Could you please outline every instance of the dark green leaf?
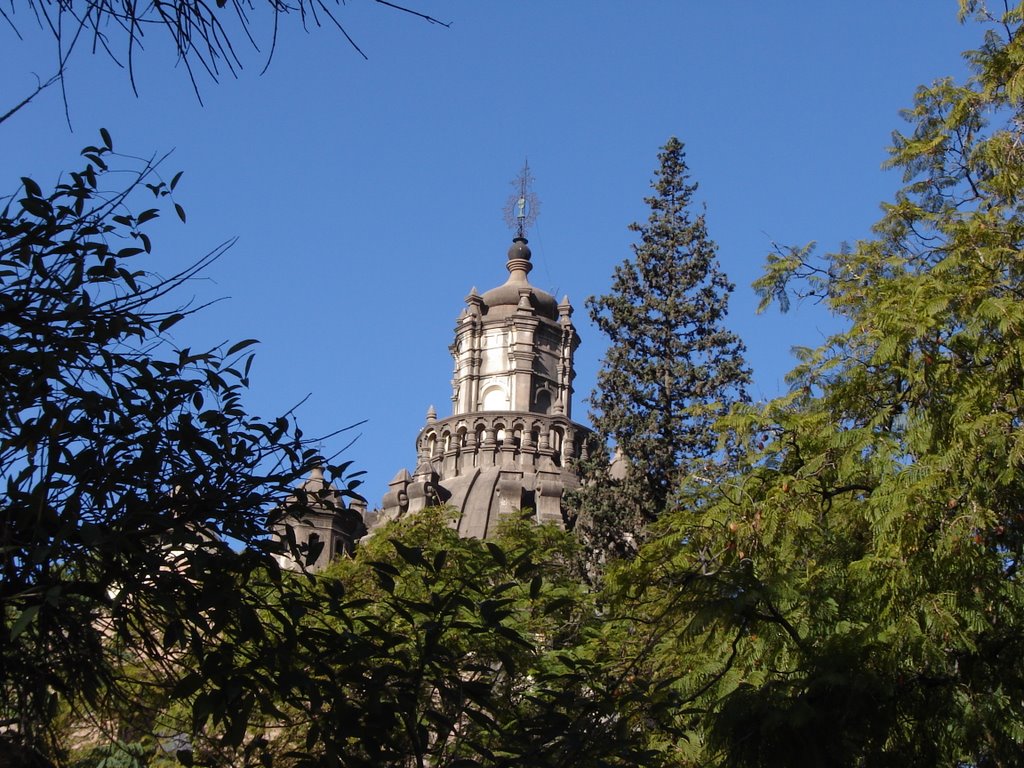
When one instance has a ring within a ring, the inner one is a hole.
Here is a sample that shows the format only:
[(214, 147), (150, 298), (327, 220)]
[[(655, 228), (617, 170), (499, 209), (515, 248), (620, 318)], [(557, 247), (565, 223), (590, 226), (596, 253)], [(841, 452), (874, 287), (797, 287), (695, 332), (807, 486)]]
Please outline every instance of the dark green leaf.
[(446, 550), (441, 550), (436, 552), (433, 559), (432, 570), (436, 573), (440, 572), (444, 565), (447, 559), (448, 553)]
[(30, 178), (26, 177), (21, 177), (21, 180), (26, 193), (30, 197), (42, 197), (42, 192), (38, 184)]
[(487, 548), (491, 556), (498, 564), (503, 566), (507, 564), (507, 558), (504, 551), (496, 544), (492, 542), (486, 542)]
[(246, 340), (238, 342), (231, 346), (225, 355), (229, 357), (246, 348), (254, 344), (260, 343), (255, 339), (246, 339)]
[(35, 197), (27, 197), (19, 200), (19, 203), (25, 211), (31, 215), (41, 219), (47, 219), (52, 215), (53, 210), (50, 204), (46, 200)]
[(391, 539), (390, 542), (400, 557), (411, 565), (426, 567), (426, 562), (424, 558), (422, 548), (416, 547), (410, 547), (395, 539)]
[(162, 333), (170, 328), (184, 318), (184, 315), (179, 313), (174, 313), (164, 318), (158, 325), (158, 331)]
[(40, 609), (40, 605), (30, 605), (22, 611), (12, 626), (8, 638), (12, 642), (19, 637), (36, 617)]
[(554, 599), (545, 605), (544, 610), (544, 614), (550, 614), (573, 603), (574, 602), (572, 598), (567, 596), (563, 596)]
[(530, 597), (532, 600), (536, 600), (540, 593), (543, 583), (543, 576), (537, 575), (531, 580), (530, 587)]

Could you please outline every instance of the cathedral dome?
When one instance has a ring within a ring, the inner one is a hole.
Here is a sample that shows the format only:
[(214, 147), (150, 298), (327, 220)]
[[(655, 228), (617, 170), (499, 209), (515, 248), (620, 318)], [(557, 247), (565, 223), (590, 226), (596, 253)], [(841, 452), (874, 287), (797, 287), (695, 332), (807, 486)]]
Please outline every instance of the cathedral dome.
[[(523, 284), (517, 284), (508, 283), (485, 292), (482, 297), (488, 316), (499, 316), (505, 314), (510, 314), (518, 308), (521, 300), (520, 288)], [(558, 320), (558, 315), (557, 303), (553, 295), (526, 283), (525, 285), (529, 290), (529, 302), (536, 314), (551, 320)]]
[(531, 258), (532, 254), (525, 237), (516, 237), (509, 249), (506, 266), (509, 272), (509, 277), (505, 283), (484, 293), (481, 298), (486, 309), (486, 314), (499, 316), (512, 313), (519, 307), (524, 295), (528, 297), (529, 304), (536, 314), (555, 321), (558, 317), (557, 301), (553, 295), (533, 286), (528, 282), (527, 275), (532, 270)]

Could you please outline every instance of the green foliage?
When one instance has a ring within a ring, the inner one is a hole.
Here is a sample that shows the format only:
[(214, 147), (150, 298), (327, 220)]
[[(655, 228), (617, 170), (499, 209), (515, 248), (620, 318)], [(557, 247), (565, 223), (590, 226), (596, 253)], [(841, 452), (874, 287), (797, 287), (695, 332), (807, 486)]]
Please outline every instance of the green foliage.
[(0, 456), (3, 460), (0, 707), (13, 735), (59, 755), (48, 734), (62, 735), (77, 765), (141, 765), (416, 766), (1012, 766), (1024, 749), (1024, 593), (1019, 582), (1024, 543), (1024, 266), (1024, 85), (1024, 4), (992, 20), (980, 3), (963, 1), (961, 10), (990, 26), (966, 84), (945, 80), (920, 90), (890, 159), (906, 180), (869, 239), (818, 260), (810, 246), (772, 253), (758, 287), (766, 304), (796, 295), (818, 297), (849, 325), (817, 349), (799, 350), (790, 393), (758, 408), (742, 401), (746, 374), (738, 341), (720, 327), (729, 285), (717, 269), (701, 217), (689, 217), (692, 194), (679, 142), (667, 143), (635, 258), (618, 268), (615, 292), (591, 304), (614, 343), (603, 372), (598, 429), (623, 447), (631, 467), (623, 481), (607, 482), (603, 473), (580, 493), (593, 531), (656, 516), (636, 557), (610, 566), (598, 593), (581, 581), (582, 545), (571, 533), (510, 518), (492, 541), (459, 539), (449, 510), (429, 510), (389, 524), (324, 574), (280, 573), (269, 557), (260, 510), (287, 494), (310, 457), (286, 421), (253, 420), (239, 406), (248, 371), (247, 341), (223, 353), (174, 350), (161, 335), (185, 314), (156, 303), (192, 271), (162, 281), (135, 266), (151, 250), (144, 226), (162, 207), (131, 214), (128, 203), (147, 188), (165, 205), (173, 190), (144, 165), (131, 189), (115, 196), (101, 193), (113, 142), (86, 149), (87, 166), (49, 194), (28, 178), (0, 215), (0, 362), (7, 398), (0, 419)]
[(652, 183), (654, 194), (645, 199), (651, 210), (647, 223), (630, 225), (640, 240), (633, 246), (634, 256), (616, 267), (611, 293), (587, 301), (592, 320), (610, 340), (592, 399), (594, 426), (601, 441), (613, 441), (624, 457), (627, 470), (623, 484), (608, 482), (606, 468), (597, 465), (590, 474), (591, 491), (580, 500), (582, 526), (599, 549), (607, 547), (622, 529), (636, 531), (677, 499), (684, 482), (712, 483), (729, 454), (713, 425), (733, 403), (745, 400), (745, 386), (749, 381), (741, 340), (724, 326), (728, 297), (733, 287), (718, 268), (715, 245), (707, 233), (704, 213), (692, 214), (696, 184), (690, 182), (682, 143), (671, 137), (659, 154), (659, 168)]
[[(156, 717), (155, 730), (173, 734), (173, 723), (190, 736), (186, 761), (212, 765), (246, 764), (370, 766), (655, 765), (632, 719), (621, 717), (605, 682), (614, 651), (599, 651), (600, 626), (592, 597), (574, 575), (578, 553), (572, 534), (525, 520), (508, 520), (497, 538), (486, 542), (459, 539), (451, 525), (450, 510), (427, 510), (387, 526), (365, 543), (354, 559), (340, 560), (320, 576), (283, 575), (277, 589), (266, 590), (260, 612), (261, 633), (241, 643), (221, 644), (216, 654), (237, 680), (258, 679), (265, 694), (253, 697), (246, 687), (225, 688), (221, 677), (211, 681), (206, 668), (183, 656), (176, 694), (190, 699), (191, 723), (167, 708)], [(221, 713), (225, 706), (241, 713), (229, 719)], [(244, 735), (231, 729), (244, 721)]]
[(139, 742), (124, 743), (119, 740), (91, 748), (82, 758), (73, 761), (74, 768), (145, 768), (148, 764), (152, 750), (149, 745)]
[[(108, 193), (115, 155), (109, 134), (101, 132), (101, 146), (85, 148), (86, 165), (49, 193), (27, 178), (0, 214), (0, 356), (6, 399), (0, 418), (0, 454), (5, 483), (2, 505), (0, 691), (5, 747), (16, 742), (80, 766), (145, 765), (476, 765), (625, 766), (654, 764), (633, 715), (619, 713), (617, 683), (605, 674), (616, 653), (603, 642), (593, 595), (580, 583), (577, 541), (562, 530), (509, 519), (496, 540), (460, 540), (441, 509), (384, 527), (351, 559), (320, 576), (279, 572), (266, 531), (286, 512), (279, 505), (314, 459), (287, 418), (266, 423), (245, 413), (241, 401), (251, 363), (250, 339), (223, 350), (175, 349), (165, 334), (191, 310), (165, 306), (165, 297), (220, 252), (165, 279), (143, 268), (154, 263), (147, 226), (168, 205), (184, 220), (172, 195), (181, 175), (166, 183), (144, 162), (121, 193)], [(136, 198), (152, 194), (158, 206), (135, 213)], [(347, 464), (328, 469), (337, 481)]]
[(975, 74), (966, 84), (943, 80), (919, 90), (907, 117), (913, 130), (895, 135), (890, 164), (904, 171), (905, 186), (885, 209), (873, 238), (817, 260), (809, 246), (773, 253), (758, 287), (766, 301), (788, 302), (789, 293), (821, 299), (849, 326), (817, 349), (800, 351), (791, 393), (761, 408), (738, 406), (721, 425), (760, 450), (701, 504), (664, 517), (638, 559), (609, 578), (619, 622), (640, 621), (653, 628), (631, 645), (676, 692), (681, 703), (672, 722), (693, 733), (688, 761), (735, 766), (1015, 765), (1024, 747), (1022, 648), (1024, 606), (1019, 567), (1024, 543), (1022, 444), (1024, 437), (1024, 305), (1021, 287), (1024, 236), (1022, 127), (1022, 6), (1016, 6), (988, 28), (982, 48), (968, 55)]
[[(191, 310), (167, 307), (164, 298), (218, 256), (223, 247), (165, 278), (145, 269), (156, 263), (147, 226), (169, 201), (181, 174), (166, 184), (152, 163), (117, 168), (112, 162), (133, 163), (114, 154), (109, 133), (102, 131), (102, 144), (84, 149), (85, 165), (48, 192), (28, 177), (0, 211), (0, 369), (5, 398), (0, 417), (0, 469), (4, 484), (0, 508), (0, 713), (20, 739), (40, 745), (61, 707), (101, 709), (110, 701), (134, 698), (141, 680), (164, 680), (168, 660), (187, 651), (215, 683), (222, 671), (207, 667), (223, 641), (259, 635), (252, 578), (259, 568), (274, 567), (266, 538), (266, 510), (297, 478), (310, 457), (287, 419), (266, 422), (248, 415), (240, 404), (252, 360), (247, 341), (226, 350), (176, 349), (164, 334)], [(151, 196), (158, 206), (135, 212), (139, 198)], [(125, 170), (131, 181), (119, 191), (108, 190)]]
[(466, 766), (471, 765), (649, 765), (634, 736), (615, 728), (619, 720), (601, 692), (598, 665), (575, 652), (598, 628), (592, 599), (575, 576), (576, 542), (565, 532), (524, 519), (507, 521), (497, 538), (485, 542), (457, 537), (449, 510), (434, 509), (388, 525), (362, 547), (354, 560), (342, 561), (313, 584), (311, 609), (295, 643), (304, 660), (295, 663), (300, 681), (286, 700), (294, 727), (304, 733), (310, 761), (351, 766), (388, 765)]

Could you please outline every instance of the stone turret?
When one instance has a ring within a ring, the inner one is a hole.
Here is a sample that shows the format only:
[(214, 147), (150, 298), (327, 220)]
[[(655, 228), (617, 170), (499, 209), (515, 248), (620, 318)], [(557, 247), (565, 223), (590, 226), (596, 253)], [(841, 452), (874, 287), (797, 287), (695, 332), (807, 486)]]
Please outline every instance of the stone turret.
[(473, 287), (457, 320), (453, 345), (452, 416), (438, 420), (432, 407), (416, 440), (417, 462), (415, 472), (401, 471), (391, 482), (383, 501), (382, 518), (388, 519), (440, 503), (449, 503), (461, 511), (457, 527), (462, 535), (484, 537), (493, 533), (500, 517), (526, 507), (534, 510), (538, 520), (564, 524), (562, 497), (565, 489), (579, 486), (574, 466), (587, 448), (589, 429), (571, 421), (575, 351), (579, 344), (568, 296), (558, 303), (552, 295), (528, 283), (532, 255), (526, 238), (519, 234), (508, 249), (506, 283), (481, 294)]
[[(342, 495), (333, 484), (326, 480), (322, 468), (318, 466), (312, 469), (308, 478), (297, 487), (295, 494), (288, 497), (283, 507), (283, 514), (278, 517), (273, 528), (274, 534), (290, 548), (290, 538), (307, 561), (306, 565), (310, 571), (321, 571), (336, 557), (352, 553), (356, 542), (366, 533), (365, 519), (365, 505), (354, 500), (347, 506)], [(282, 567), (296, 570), (299, 566), (289, 550), (276, 556)]]

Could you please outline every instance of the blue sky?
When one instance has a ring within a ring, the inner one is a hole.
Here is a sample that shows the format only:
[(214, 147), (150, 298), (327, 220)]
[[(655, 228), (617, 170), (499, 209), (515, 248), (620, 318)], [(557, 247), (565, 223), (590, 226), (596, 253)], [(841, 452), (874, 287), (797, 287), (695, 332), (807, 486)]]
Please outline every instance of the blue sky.
[[(50, 183), (105, 126), (121, 152), (144, 156), (171, 150), (166, 176), (185, 171), (175, 197), (188, 211), (187, 225), (168, 217), (156, 231), (154, 269), (168, 274), (233, 236), (239, 242), (180, 299), (223, 300), (174, 329), (175, 343), (195, 347), (253, 337), (260, 340), (248, 406), (270, 418), (309, 396), (298, 413), (307, 434), (323, 434), (366, 419), (346, 457), (367, 472), (364, 494), (376, 505), (395, 471), (414, 462), (414, 440), (429, 405), (450, 414), (451, 330), (471, 286), (484, 290), (505, 281), (504, 257), (511, 235), (501, 216), (511, 182), (528, 156), (541, 213), (530, 235), (536, 285), (572, 299), (583, 344), (578, 352), (575, 416), (586, 423), (586, 396), (593, 385), (604, 343), (586, 317), (584, 298), (607, 291), (614, 265), (630, 254), (629, 222), (647, 218), (644, 203), (659, 147), (673, 134), (683, 140), (723, 268), (736, 284), (729, 323), (744, 338), (755, 374), (754, 399), (767, 399), (783, 391), (793, 345), (814, 345), (836, 326), (817, 306), (758, 315), (750, 288), (772, 243), (818, 242), (825, 251), (865, 236), (900, 182), (899, 173), (881, 171), (887, 144), (918, 84), (966, 73), (960, 54), (981, 41), (978, 26), (957, 24), (955, 0), (862, 0), (858, 2), (683, 2), (408, 0), (409, 6), (453, 23), (437, 27), (366, 0), (351, 0), (336, 13), (368, 57), (365, 61), (331, 28), (304, 33), (295, 19), (286, 19), (270, 69), (262, 75), (270, 19), (253, 14), (261, 52), (238, 40), (244, 67), (238, 78), (200, 79), (201, 106), (184, 71), (154, 32), (136, 63), (137, 97), (124, 70), (84, 49), (72, 58), (66, 83), (70, 128), (59, 92), (53, 88), (1, 127), (0, 191), (10, 194), (23, 174)], [(14, 17), (23, 39), (0, 25), (1, 113), (52, 71), (57, 51), (23, 6)]]

